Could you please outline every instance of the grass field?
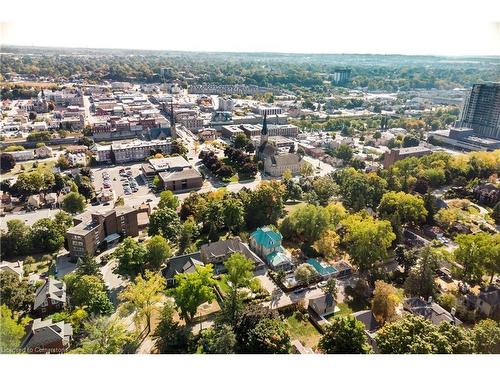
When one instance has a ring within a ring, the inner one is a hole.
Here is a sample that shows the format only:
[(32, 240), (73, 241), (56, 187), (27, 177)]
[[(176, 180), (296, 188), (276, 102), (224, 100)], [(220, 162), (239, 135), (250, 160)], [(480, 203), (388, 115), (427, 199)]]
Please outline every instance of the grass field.
[(293, 315), (286, 319), (289, 330), (290, 335), (292, 340), (297, 339), (304, 345), (311, 348), (315, 348), (317, 346), (321, 336), (314, 326), (307, 320), (303, 321), (299, 320)]
[[(41, 171), (47, 170), (51, 170), (57, 162), (54, 160), (38, 161), (38, 166), (33, 169), (34, 162), (36, 164), (37, 160), (27, 161), (28, 162), (17, 163), (13, 169), (8, 172), (2, 172), (2, 179), (12, 177), (23, 172), (31, 172), (36, 170)], [(21, 167), (25, 167), (23, 171)]]

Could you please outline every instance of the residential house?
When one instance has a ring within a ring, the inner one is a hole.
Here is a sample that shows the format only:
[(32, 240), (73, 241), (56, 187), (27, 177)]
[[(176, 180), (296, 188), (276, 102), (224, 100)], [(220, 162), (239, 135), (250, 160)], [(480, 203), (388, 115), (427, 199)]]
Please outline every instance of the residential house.
[(22, 261), (12, 262), (2, 261), (0, 264), (0, 272), (10, 273), (11, 274), (17, 277), (21, 280), (24, 274), (23, 263)]
[(490, 285), (485, 287), (481, 288), (478, 298), (476, 300), (476, 306), (482, 314), (488, 317), (498, 320), (500, 317), (500, 288), (496, 285)]
[(32, 195), (28, 197), (27, 204), (27, 206), (33, 209), (37, 209), (40, 208), (41, 202), (41, 200), (40, 195), (36, 194), (37, 195)]
[(263, 261), (252, 251), (250, 249), (246, 243), (243, 243), (239, 237), (229, 239), (205, 244), (200, 247), (201, 259), (203, 263), (207, 264), (209, 263), (214, 265), (214, 270), (217, 275), (225, 271), (224, 263), (232, 254), (239, 253), (241, 254), (254, 263), (255, 267), (255, 271), (261, 270), (265, 268)]
[(479, 184), (473, 188), (473, 193), (474, 197), (479, 203), (488, 205), (493, 207), (496, 203), (500, 201), (500, 188), (491, 183), (485, 184)]
[(376, 334), (377, 330), (381, 327), (377, 321), (372, 311), (370, 310), (364, 310), (353, 313), (352, 315), (355, 319), (359, 321), (364, 325), (365, 329), (365, 334), (367, 337), (368, 341), (372, 347), (375, 353), (379, 353), (379, 351), (376, 340)]
[(58, 202), (58, 198), (57, 193), (49, 193), (44, 196), (45, 204), (53, 208), (55, 208)]
[(162, 274), (166, 280), (167, 283), (167, 287), (171, 287), (175, 286), (175, 275), (183, 273), (191, 273), (196, 272), (196, 267), (205, 265), (201, 260), (201, 252), (196, 252), (194, 253), (186, 254), (172, 257), (167, 260), (165, 268), (162, 269)]
[(274, 270), (289, 270), (293, 268), (293, 265), (290, 259), (285, 255), (283, 246), (281, 244), (282, 236), (279, 231), (275, 231), (268, 227), (260, 227), (250, 235), (250, 247), (261, 259), (265, 259), (266, 263)]
[(51, 278), (48, 278), (43, 285), (36, 290), (33, 311), (36, 316), (45, 316), (63, 310), (66, 304), (66, 287), (65, 282)]
[(52, 157), (52, 149), (49, 147), (44, 145), (35, 149), (35, 154), (37, 158), (47, 158)]
[(308, 307), (314, 311), (318, 315), (323, 318), (336, 312), (340, 310), (336, 305), (334, 297), (331, 293), (325, 293), (319, 296), (308, 299)]
[(71, 324), (61, 321), (54, 324), (51, 319), (42, 320), (38, 318), (30, 323), (26, 334), (21, 343), (21, 348), (30, 354), (40, 354), (51, 353), (56, 354), (65, 352), (69, 349), (73, 334), (73, 330)]
[(454, 308), (451, 313), (446, 310), (438, 304), (432, 301), (432, 296), (427, 301), (420, 297), (411, 297), (413, 298), (408, 298), (403, 301), (403, 306), (405, 310), (410, 312), (416, 315), (423, 317), (431, 322), (436, 325), (440, 324), (442, 322), (447, 322), (454, 325), (461, 325), (462, 323), (459, 319), (455, 317)]

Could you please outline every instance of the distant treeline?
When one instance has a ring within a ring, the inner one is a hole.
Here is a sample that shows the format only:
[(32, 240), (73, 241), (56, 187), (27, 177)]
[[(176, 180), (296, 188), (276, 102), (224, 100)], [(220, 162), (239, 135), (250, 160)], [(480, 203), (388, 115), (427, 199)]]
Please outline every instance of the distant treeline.
[(498, 69), (500, 58), (494, 57), (459, 58), (428, 56), (380, 55), (352, 55), (253, 53), (215, 53), (160, 51), (147, 51), (64, 49), (54, 49), (11, 47), (5, 47), (4, 52), (14, 53), (3, 55), (0, 70), (3, 79), (9, 73), (14, 73), (59, 78), (83, 78), (90, 82), (96, 82), (102, 79), (137, 82), (161, 82), (160, 72), (162, 67), (167, 80), (177, 79), (190, 83), (250, 84), (266, 87), (275, 86), (289, 89), (308, 88), (320, 91), (332, 86), (332, 74), (336, 68), (347, 67), (352, 70), (350, 86), (366, 88), (370, 90), (385, 90), (389, 91), (419, 89), (448, 89), (458, 87), (468, 87), (477, 82), (500, 80)]

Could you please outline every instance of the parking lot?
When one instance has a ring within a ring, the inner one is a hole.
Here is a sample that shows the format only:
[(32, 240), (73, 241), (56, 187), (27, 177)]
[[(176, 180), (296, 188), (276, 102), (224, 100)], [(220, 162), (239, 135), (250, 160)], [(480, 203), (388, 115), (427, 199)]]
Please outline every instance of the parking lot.
[(148, 186), (143, 176), (140, 168), (142, 164), (136, 164), (132, 165), (120, 165), (112, 167), (108, 167), (92, 168), (96, 193), (100, 193), (104, 189), (111, 189), (115, 192), (116, 198), (122, 196), (127, 200), (128, 198), (139, 197), (143, 197), (149, 194), (154, 198), (154, 194)]

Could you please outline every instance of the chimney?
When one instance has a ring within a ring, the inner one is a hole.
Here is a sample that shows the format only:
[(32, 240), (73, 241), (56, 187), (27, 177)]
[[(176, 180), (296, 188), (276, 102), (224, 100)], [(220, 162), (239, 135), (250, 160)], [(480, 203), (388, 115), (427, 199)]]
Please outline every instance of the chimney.
[(453, 307), (451, 310), (451, 314), (454, 318), (456, 313), (456, 308)]
[(433, 300), (432, 296), (429, 296), (428, 299), (428, 301), (427, 301), (429, 305), (432, 304)]

